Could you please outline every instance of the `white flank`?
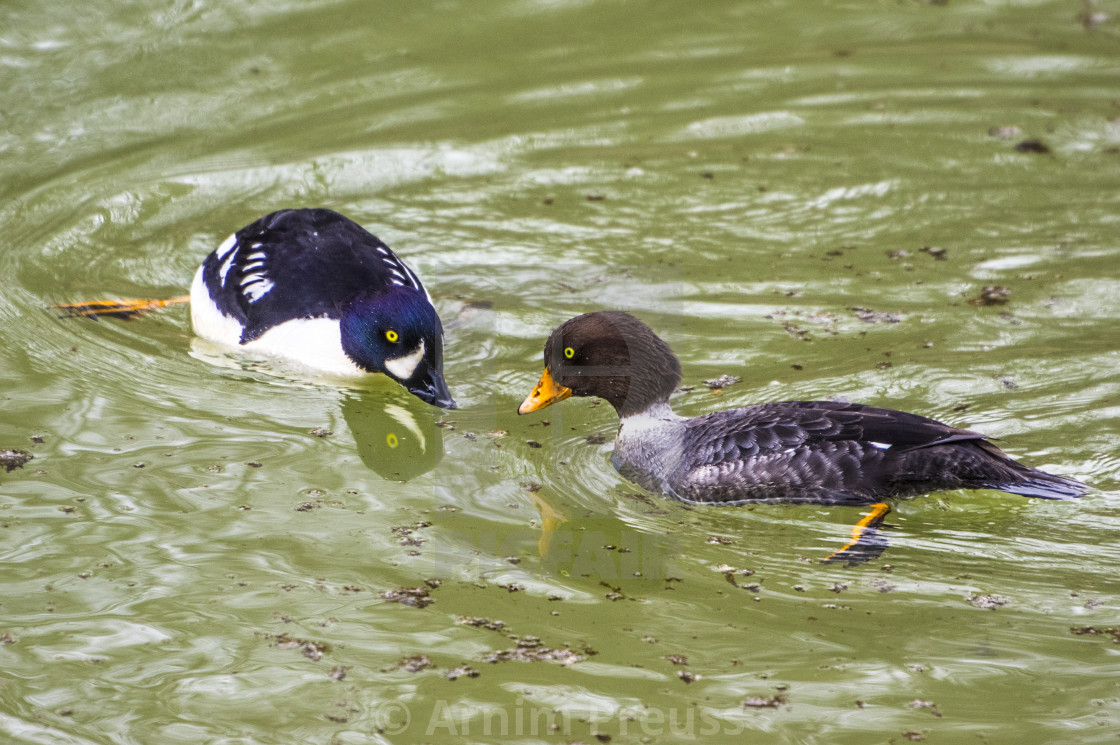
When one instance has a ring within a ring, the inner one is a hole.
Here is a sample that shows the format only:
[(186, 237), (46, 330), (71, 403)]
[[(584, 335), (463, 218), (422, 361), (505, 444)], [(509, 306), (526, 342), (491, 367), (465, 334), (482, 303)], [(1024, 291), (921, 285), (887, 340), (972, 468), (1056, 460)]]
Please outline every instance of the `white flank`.
[(191, 288), (191, 314), (193, 331), (199, 336), (227, 347), (278, 357), (293, 361), (313, 369), (341, 375), (366, 375), (343, 351), (338, 319), (300, 319), (286, 322), (271, 329), (256, 340), (244, 345), (240, 344), (242, 326), (238, 321), (222, 313), (210, 297), (202, 278), (201, 266), (195, 275)]
[(410, 378), (416, 369), (422, 358), (425, 352), (425, 343), (422, 338), (420, 342), (414, 351), (406, 355), (386, 360), (384, 366), (389, 373), (401, 380), (406, 380)]
[(282, 357), (315, 369), (341, 375), (363, 375), (367, 373), (356, 365), (342, 349), (339, 319), (315, 318), (310, 319), (296, 319), (282, 323), (270, 329), (256, 340), (240, 346), (246, 350)]

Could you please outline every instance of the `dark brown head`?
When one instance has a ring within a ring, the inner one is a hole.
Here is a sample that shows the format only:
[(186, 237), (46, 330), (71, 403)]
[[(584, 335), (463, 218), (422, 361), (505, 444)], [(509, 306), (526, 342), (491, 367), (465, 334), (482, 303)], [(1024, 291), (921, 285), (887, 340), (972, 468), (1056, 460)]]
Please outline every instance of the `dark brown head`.
[(544, 372), (539, 383), (518, 409), (521, 414), (537, 410), (572, 396), (594, 396), (607, 400), (622, 418), (643, 411), (653, 404), (667, 401), (681, 379), (680, 364), (670, 347), (645, 324), (629, 314), (621, 311), (605, 311), (581, 315), (564, 323), (549, 336), (544, 349)]

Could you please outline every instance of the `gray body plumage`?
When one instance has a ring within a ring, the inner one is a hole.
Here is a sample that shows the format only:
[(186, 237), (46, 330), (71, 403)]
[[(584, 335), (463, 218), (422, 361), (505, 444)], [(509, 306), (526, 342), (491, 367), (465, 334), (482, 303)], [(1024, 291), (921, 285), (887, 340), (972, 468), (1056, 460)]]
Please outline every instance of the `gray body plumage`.
[(622, 419), (612, 461), (621, 474), (646, 488), (690, 502), (731, 504), (763, 500), (850, 504), (868, 504), (886, 497), (904, 497), (938, 490), (990, 488), (1041, 498), (1069, 498), (1084, 494), (1084, 485), (1013, 462), (981, 434), (908, 413), (855, 404), (816, 401), (771, 403), (689, 418), (676, 415), (666, 403), (655, 404), (644, 411)]

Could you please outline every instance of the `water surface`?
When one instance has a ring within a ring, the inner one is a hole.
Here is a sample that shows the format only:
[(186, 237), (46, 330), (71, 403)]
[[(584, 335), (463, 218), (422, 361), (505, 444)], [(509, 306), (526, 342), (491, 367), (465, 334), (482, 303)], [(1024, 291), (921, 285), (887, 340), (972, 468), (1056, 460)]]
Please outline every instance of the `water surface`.
[[(1120, 718), (1117, 631), (1120, 507), (1120, 368), (1118, 8), (1109, 2), (791, 3), (438, 2), (63, 3), (9, 3), (0, 32), (0, 219), (6, 242), (0, 257), (0, 448), (26, 449), (35, 459), (0, 477), (0, 733), (17, 743), (733, 742), (1113, 742)], [(658, 330), (682, 357), (685, 386), (673, 405), (687, 415), (774, 399), (837, 398), (908, 410), (995, 435), (1012, 456), (1097, 487), (1078, 503), (1046, 503), (993, 492), (941, 493), (897, 504), (884, 557), (853, 569), (818, 562), (845, 541), (859, 508), (767, 505), (739, 509), (691, 508), (645, 493), (615, 474), (608, 461), (616, 420), (608, 406), (580, 399), (519, 419), (514, 410), (538, 377), (546, 334), (572, 314), (603, 308), (630, 309)], [(384, 379), (349, 385), (226, 352), (195, 340), (182, 306), (134, 322), (61, 320), (45, 306), (100, 297), (170, 297), (184, 292), (200, 259), (227, 235), (273, 208), (322, 205), (348, 214), (389, 243), (425, 279), (447, 328), (447, 377), (461, 411), (427, 408)], [(988, 286), (1010, 290), (1003, 304), (974, 304)], [(702, 382), (726, 373), (742, 380), (715, 395)]]

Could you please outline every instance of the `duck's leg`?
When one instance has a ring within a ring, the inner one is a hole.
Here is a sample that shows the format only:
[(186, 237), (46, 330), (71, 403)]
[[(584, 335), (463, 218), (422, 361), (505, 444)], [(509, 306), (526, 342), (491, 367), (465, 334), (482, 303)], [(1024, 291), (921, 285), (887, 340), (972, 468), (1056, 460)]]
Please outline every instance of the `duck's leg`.
[(567, 521), (567, 517), (550, 505), (542, 498), (530, 491), (529, 496), (541, 519), (541, 535), (538, 541), (538, 553), (543, 558), (548, 555), (554, 534), (561, 524)]
[(111, 317), (129, 320), (143, 315), (151, 311), (171, 305), (190, 302), (190, 295), (166, 299), (132, 299), (92, 301), (79, 303), (55, 305), (49, 306), (53, 310), (59, 310), (64, 312), (58, 317), (83, 317), (96, 319), (100, 317)]
[(823, 559), (822, 563), (845, 561), (850, 566), (871, 560), (879, 556), (887, 548), (887, 542), (877, 529), (892, 509), (886, 502), (879, 502), (871, 505), (871, 511), (853, 527), (850, 540), (844, 547)]

